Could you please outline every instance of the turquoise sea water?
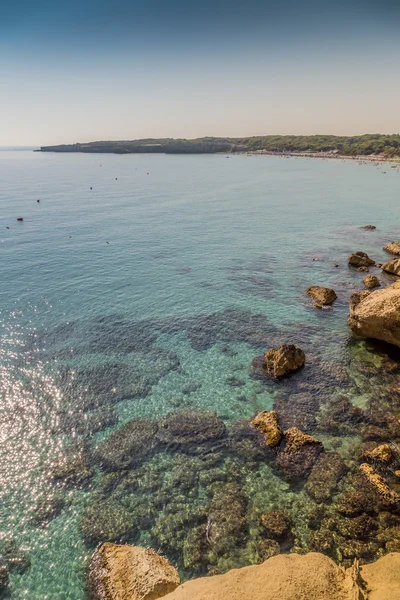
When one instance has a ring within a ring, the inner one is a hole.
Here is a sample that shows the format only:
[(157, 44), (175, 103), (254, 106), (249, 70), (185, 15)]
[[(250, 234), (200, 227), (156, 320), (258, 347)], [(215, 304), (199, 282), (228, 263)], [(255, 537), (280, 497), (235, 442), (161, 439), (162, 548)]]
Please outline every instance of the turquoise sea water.
[[(78, 600), (85, 597), (84, 563), (99, 540), (82, 538), (82, 517), (94, 502), (105, 502), (104, 474), (94, 456), (96, 447), (122, 425), (140, 416), (156, 420), (171, 412), (200, 409), (215, 412), (227, 427), (271, 407), (282, 396), (290, 404), (291, 394), (312, 393), (327, 402), (339, 393), (364, 410), (382, 384), (381, 374), (358, 369), (357, 356), (365, 355), (374, 366), (382, 357), (353, 339), (346, 325), (349, 295), (362, 286), (363, 273), (347, 268), (347, 254), (361, 249), (380, 262), (387, 258), (382, 245), (399, 237), (398, 218), (400, 171), (384, 165), (260, 156), (199, 156), (51, 154), (6, 150), (0, 152), (0, 241), (1, 261), (0, 314), (0, 360), (2, 393), (0, 401), (1, 539), (12, 540), (29, 555), (30, 565), (23, 573), (11, 568), (8, 592), (15, 599)], [(185, 488), (174, 482), (177, 474), (198, 469), (195, 456), (165, 447), (129, 469), (143, 479), (153, 472), (155, 482), (111, 494), (110, 504), (124, 506), (124, 518), (132, 520), (132, 528), (116, 536), (105, 537), (150, 545), (170, 557), (186, 577), (199, 572), (185, 558), (185, 540), (197, 521), (178, 517), (173, 525), (158, 516), (168, 514), (169, 493), (184, 498), (171, 512), (176, 515), (207, 505), (207, 485), (196, 480)], [(236, 552), (252, 535), (253, 514), (269, 508), (287, 510), (292, 516), (295, 541), (307, 550), (307, 511), (311, 502), (300, 484), (295, 485), (262, 460), (238, 478), (250, 524), (241, 538), (211, 563), (218, 570), (252, 562), (251, 553)], [(307, 353), (307, 364), (302, 374), (281, 384), (256, 380), (248, 371), (254, 357), (286, 341), (298, 343)], [(52, 476), (53, 465), (67, 456), (70, 444), (85, 441), (85, 456), (92, 472), (83, 482)], [(323, 431), (310, 424), (303, 427), (323, 441), (326, 449), (336, 451), (349, 462), (360, 436)], [(303, 292), (312, 283), (334, 287), (339, 297), (332, 309), (317, 311)], [(139, 517), (140, 498), (165, 494), (148, 515)], [(221, 479), (230, 468), (225, 456), (219, 466)], [(38, 518), (38, 507), (50, 502), (52, 509)], [(376, 232), (359, 228), (369, 222), (377, 226)], [(167, 541), (168, 529), (182, 544)], [(246, 454), (234, 459), (246, 468)]]

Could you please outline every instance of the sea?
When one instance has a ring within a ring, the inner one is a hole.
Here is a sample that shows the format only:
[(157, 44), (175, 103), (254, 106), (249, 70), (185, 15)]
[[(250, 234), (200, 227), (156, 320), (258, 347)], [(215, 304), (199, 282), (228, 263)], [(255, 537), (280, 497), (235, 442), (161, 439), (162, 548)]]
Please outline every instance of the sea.
[[(314, 533), (324, 521), (302, 478), (291, 477), (255, 448), (248, 421), (260, 411), (281, 407), (283, 427), (296, 425), (322, 442), (326, 451), (340, 457), (348, 473), (357, 472), (357, 451), (364, 440), (361, 427), (329, 429), (322, 417), (336, 398), (344, 398), (361, 411), (369, 411), (386, 384), (397, 385), (396, 359), (389, 350), (355, 338), (347, 326), (350, 294), (363, 288), (364, 273), (347, 265), (348, 254), (363, 250), (380, 264), (389, 258), (382, 246), (399, 238), (400, 169), (385, 163), (248, 155), (194, 155), (41, 153), (32, 148), (0, 148), (0, 483), (0, 555), (9, 575), (3, 594), (16, 600), (83, 600), (87, 593), (86, 572), (91, 553), (104, 541), (126, 542), (153, 548), (171, 560), (184, 579), (259, 562), (274, 552), (309, 551), (312, 509)], [(254, 368), (254, 358), (284, 343), (295, 343), (306, 352), (305, 368), (284, 381), (265, 379)], [(260, 531), (260, 516), (265, 510), (285, 512), (292, 531), (284, 543)], [(318, 310), (304, 291), (311, 285), (331, 286), (339, 296), (331, 307)], [(372, 560), (389, 549), (382, 541), (364, 560)], [(113, 433), (132, 422), (138, 426), (120, 438)], [(384, 285), (392, 281), (378, 269), (371, 268)], [(338, 541), (337, 563), (347, 557)], [(149, 437), (143, 433), (148, 424), (155, 428)], [(375, 231), (361, 228), (371, 223)]]

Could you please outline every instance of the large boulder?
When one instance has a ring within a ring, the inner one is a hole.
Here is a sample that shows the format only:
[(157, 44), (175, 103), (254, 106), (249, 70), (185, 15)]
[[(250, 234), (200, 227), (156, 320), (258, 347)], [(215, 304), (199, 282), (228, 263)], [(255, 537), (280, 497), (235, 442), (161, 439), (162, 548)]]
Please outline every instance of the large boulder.
[(349, 255), (348, 260), (348, 264), (357, 267), (365, 266), (366, 267), (373, 265), (375, 265), (375, 261), (370, 258), (366, 253), (359, 251), (353, 253)]
[(400, 258), (393, 258), (388, 261), (382, 265), (382, 270), (388, 273), (398, 276), (400, 276)]
[(110, 543), (104, 543), (93, 555), (89, 566), (88, 579), (88, 587), (91, 600), (156, 600), (163, 597), (176, 589), (180, 582), (179, 576), (176, 570), (169, 561), (150, 549), (127, 545), (117, 545)]
[(400, 241), (396, 241), (398, 242), (392, 242), (388, 244), (384, 247), (384, 250), (392, 254), (396, 255), (400, 255)]
[(382, 290), (378, 290), (373, 292), (355, 292), (350, 299), (350, 315), (348, 321), (350, 327), (354, 333), (362, 337), (378, 339), (395, 345), (400, 346), (400, 281)]
[(363, 278), (363, 282), (366, 288), (371, 289), (376, 287), (380, 287), (380, 283), (378, 278), (374, 275), (370, 274)]
[(336, 300), (337, 296), (334, 290), (330, 288), (321, 286), (311, 286), (307, 288), (306, 293), (315, 301), (317, 305), (330, 305)]
[(305, 354), (301, 349), (292, 344), (284, 344), (278, 348), (267, 351), (264, 356), (265, 360), (265, 367), (267, 372), (274, 377), (277, 378), (283, 377), (292, 371), (296, 371), (304, 365), (305, 361)]
[(265, 433), (267, 443), (270, 447), (274, 447), (278, 445), (282, 437), (283, 432), (279, 424), (278, 415), (275, 411), (261, 411), (252, 421), (252, 425), (257, 429)]

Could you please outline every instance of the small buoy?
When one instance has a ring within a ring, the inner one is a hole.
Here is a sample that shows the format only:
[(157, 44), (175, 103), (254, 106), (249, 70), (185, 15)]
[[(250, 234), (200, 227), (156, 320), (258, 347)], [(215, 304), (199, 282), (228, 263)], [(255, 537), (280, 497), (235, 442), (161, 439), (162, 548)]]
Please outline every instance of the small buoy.
[(115, 180), (119, 179), (117, 178), (116, 176)]
[(17, 221), (23, 221), (23, 217), (17, 217)]
[(92, 190), (92, 187), (90, 187), (90, 190)]
[(40, 203), (40, 199), (37, 199), (37, 203)]

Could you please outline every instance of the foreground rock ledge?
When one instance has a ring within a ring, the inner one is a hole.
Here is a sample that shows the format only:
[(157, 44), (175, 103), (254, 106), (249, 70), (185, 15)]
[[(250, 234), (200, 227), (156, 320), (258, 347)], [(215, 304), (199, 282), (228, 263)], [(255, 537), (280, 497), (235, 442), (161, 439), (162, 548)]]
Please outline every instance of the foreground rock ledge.
[(160, 556), (153, 550), (134, 546), (105, 543), (93, 555), (89, 566), (88, 583), (89, 597), (93, 600), (156, 600), (163, 597), (171, 592), (179, 585), (180, 581), (178, 573), (168, 560)]
[(378, 339), (395, 345), (400, 347), (400, 281), (384, 289), (371, 292), (366, 291), (353, 293), (350, 299), (350, 316), (348, 320), (348, 324), (354, 333), (362, 337)]

